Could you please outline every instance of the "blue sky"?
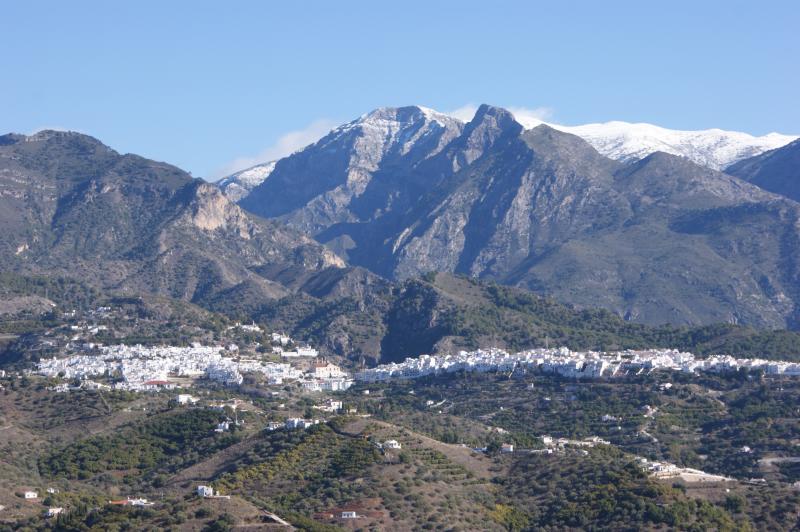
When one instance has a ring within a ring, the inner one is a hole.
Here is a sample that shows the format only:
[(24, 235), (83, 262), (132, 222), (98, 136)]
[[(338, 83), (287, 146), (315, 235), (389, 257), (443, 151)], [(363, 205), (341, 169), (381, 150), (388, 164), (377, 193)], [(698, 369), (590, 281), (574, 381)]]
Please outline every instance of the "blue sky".
[(642, 121), (679, 129), (723, 128), (762, 134), (773, 131), (800, 134), (800, 1), (591, 2), (349, 1), (291, 2), (100, 2), (33, 1), (4, 3), (0, 15), (4, 47), (0, 57), (0, 130), (27, 133), (46, 127), (73, 129), (93, 135), (118, 150), (171, 162), (201, 177), (213, 178), (231, 168), (290, 151), (338, 124), (381, 106), (422, 104), (445, 112), (483, 102), (504, 106), (547, 110), (549, 120), (569, 125), (606, 120)]

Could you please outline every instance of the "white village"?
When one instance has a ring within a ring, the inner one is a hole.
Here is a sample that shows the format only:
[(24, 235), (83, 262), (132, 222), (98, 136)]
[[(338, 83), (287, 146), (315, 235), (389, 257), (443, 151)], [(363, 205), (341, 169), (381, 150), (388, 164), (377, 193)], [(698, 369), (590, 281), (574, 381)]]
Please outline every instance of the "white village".
[(735, 371), (742, 369), (762, 371), (766, 374), (800, 376), (800, 363), (755, 359), (739, 359), (725, 355), (712, 356), (702, 359), (689, 353), (671, 349), (630, 350), (616, 352), (572, 351), (565, 347), (549, 349), (535, 349), (512, 353), (493, 348), (468, 352), (462, 351), (454, 355), (422, 355), (417, 358), (409, 358), (400, 363), (389, 363), (358, 372), (354, 375), (357, 381), (376, 382), (394, 379), (410, 379), (462, 371), (473, 372), (511, 371), (527, 369), (535, 369), (569, 378), (586, 378), (617, 377), (642, 374), (656, 370), (668, 370), (692, 373), (700, 371), (714, 372)]
[[(302, 357), (314, 360), (306, 371), (286, 362), (268, 362), (240, 355), (238, 347), (234, 344), (223, 347), (194, 344), (188, 347), (127, 345), (101, 346), (88, 344), (81, 347), (78, 353), (60, 358), (54, 357), (41, 360), (37, 365), (37, 372), (42, 376), (82, 381), (85, 387), (105, 387), (134, 391), (153, 391), (188, 386), (196, 379), (204, 378), (209, 381), (228, 386), (238, 386), (244, 381), (243, 373), (261, 374), (266, 377), (268, 385), (280, 385), (287, 381), (297, 381), (307, 391), (340, 391), (348, 389), (353, 383), (346, 372), (337, 366), (320, 357), (314, 348), (305, 347), (289, 353), (288, 357), (294, 359)], [(98, 377), (112, 380), (111, 385), (90, 380)], [(66, 391), (68, 384), (61, 384), (55, 391)]]

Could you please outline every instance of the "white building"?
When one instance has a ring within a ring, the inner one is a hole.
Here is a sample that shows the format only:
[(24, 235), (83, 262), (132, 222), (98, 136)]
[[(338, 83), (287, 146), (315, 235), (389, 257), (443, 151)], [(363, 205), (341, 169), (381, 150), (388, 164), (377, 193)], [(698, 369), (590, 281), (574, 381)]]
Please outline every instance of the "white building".
[(318, 352), (316, 349), (309, 347), (297, 347), (297, 356), (302, 357), (318, 357)]
[(177, 402), (182, 405), (189, 404), (193, 404), (199, 401), (198, 400), (198, 399), (193, 396), (189, 394), (178, 394), (177, 398)]
[(153, 506), (154, 504), (153, 502), (149, 502), (148, 499), (144, 498), (137, 498), (135, 499), (130, 499), (128, 500), (130, 505), (133, 506)]
[(34, 491), (25, 491), (24, 494), (24, 498), (27, 499), (37, 499), (38, 497), (38, 493)]
[(287, 345), (291, 342), (291, 338), (287, 335), (280, 333), (271, 333), (271, 342), (278, 343), (283, 346)]
[(199, 485), (197, 488), (197, 495), (201, 497), (213, 497), (214, 495), (214, 490), (212, 486)]
[(290, 430), (295, 429), (307, 429), (317, 424), (319, 424), (319, 420), (309, 420), (301, 418), (288, 418), (285, 422), (285, 427)]
[(391, 439), (393, 440), (388, 440), (383, 443), (383, 447), (387, 449), (401, 449), (401, 444), (396, 440)]
[(355, 511), (342, 511), (341, 514), (341, 518), (344, 519), (355, 519), (359, 517)]
[(52, 508), (48, 508), (46, 516), (49, 518), (55, 517), (63, 512), (63, 507), (50, 507)]
[(352, 379), (344, 378), (331, 378), (329, 379), (323, 379), (319, 384), (319, 388), (324, 391), (344, 391), (348, 389), (352, 386), (354, 382)]
[(320, 379), (341, 378), (347, 376), (347, 373), (338, 366), (327, 361), (323, 360), (314, 364), (313, 371), (313, 376)]

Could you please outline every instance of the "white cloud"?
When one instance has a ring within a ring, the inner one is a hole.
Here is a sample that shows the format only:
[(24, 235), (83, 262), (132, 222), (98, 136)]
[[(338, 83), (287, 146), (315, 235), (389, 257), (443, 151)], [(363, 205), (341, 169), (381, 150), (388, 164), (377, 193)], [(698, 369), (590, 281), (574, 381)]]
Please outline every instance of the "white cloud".
[(477, 106), (473, 104), (469, 103), (454, 110), (444, 113), (465, 122), (469, 122), (474, 116), (477, 110)]
[(211, 179), (215, 181), (236, 172), (259, 164), (276, 160), (287, 156), (317, 141), (337, 126), (332, 120), (321, 119), (313, 122), (304, 129), (289, 132), (283, 135), (272, 145), (262, 150), (255, 155), (238, 157), (220, 168), (212, 174)]
[[(548, 122), (553, 115), (553, 108), (545, 107), (530, 108), (513, 106), (505, 108), (512, 113), (517, 121), (527, 129), (535, 127), (544, 122)], [(469, 103), (454, 110), (445, 113), (464, 122), (470, 121), (474, 116), (478, 108), (475, 104)]]
[(521, 107), (508, 107), (507, 109), (513, 114), (515, 118), (521, 125), (527, 129), (532, 128), (547, 122), (552, 118), (553, 114), (552, 108), (546, 107), (529, 108)]

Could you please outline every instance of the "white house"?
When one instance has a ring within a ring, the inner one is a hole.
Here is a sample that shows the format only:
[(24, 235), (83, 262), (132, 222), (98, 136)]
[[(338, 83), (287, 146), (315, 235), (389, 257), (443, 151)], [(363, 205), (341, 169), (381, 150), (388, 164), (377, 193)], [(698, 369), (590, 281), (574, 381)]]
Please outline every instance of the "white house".
[(342, 511), (341, 514), (341, 518), (344, 519), (354, 519), (359, 517), (355, 511)]
[(63, 512), (63, 507), (50, 507), (52, 508), (48, 508), (46, 516), (49, 518), (55, 517)]
[(306, 391), (321, 391), (321, 381), (314, 380), (301, 381), (302, 388)]
[(285, 346), (286, 345), (290, 342), (291, 342), (291, 338), (287, 335), (286, 335), (279, 333), (273, 333), (272, 332), (271, 337), (272, 342), (278, 343)]
[(197, 487), (197, 495), (201, 497), (213, 497), (214, 495), (214, 491), (213, 487), (209, 486), (201, 485)]
[(394, 440), (388, 440), (384, 442), (383, 447), (387, 449), (401, 449), (401, 445), (398, 441)]
[(343, 406), (343, 402), (336, 400), (329, 399), (322, 405), (316, 405), (314, 408), (324, 411), (331, 412), (337, 412), (342, 410)]
[(324, 379), (319, 382), (320, 389), (326, 391), (344, 391), (350, 388), (354, 381), (350, 379), (346, 378), (331, 378), (327, 379)]
[(153, 506), (154, 504), (153, 502), (149, 502), (148, 499), (144, 498), (138, 498), (134, 499), (128, 499), (130, 505), (133, 506)]
[(199, 400), (193, 396), (189, 394), (178, 394), (177, 399), (178, 403), (182, 405), (189, 404), (193, 404), (195, 403)]
[(38, 493), (34, 491), (25, 491), (24, 494), (24, 498), (27, 499), (37, 499), (38, 497)]
[(514, 452), (514, 448), (513, 444), (512, 444), (505, 443), (501, 445), (501, 453), (512, 453)]
[(319, 420), (308, 420), (300, 418), (288, 418), (285, 423), (285, 427), (290, 430), (295, 429), (306, 429), (311, 427), (319, 423)]
[(215, 432), (221, 433), (229, 430), (230, 424), (228, 421), (224, 421), (219, 423), (215, 429)]
[(316, 349), (309, 347), (298, 347), (296, 351), (297, 351), (297, 356), (302, 357), (317, 357), (318, 353)]

